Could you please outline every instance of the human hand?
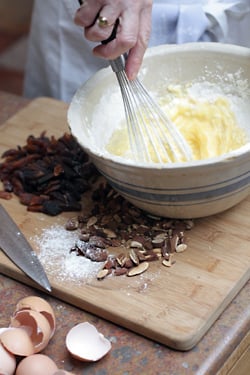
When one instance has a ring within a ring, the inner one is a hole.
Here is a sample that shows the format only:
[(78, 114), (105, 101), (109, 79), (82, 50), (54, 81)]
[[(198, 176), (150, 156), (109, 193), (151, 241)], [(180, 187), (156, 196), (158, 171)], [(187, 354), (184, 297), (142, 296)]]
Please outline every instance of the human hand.
[(125, 69), (127, 75), (130, 80), (135, 78), (140, 68), (145, 51), (147, 47), (151, 29), (151, 22), (152, 0), (83, 0), (81, 6), (75, 14), (75, 23), (80, 26), (84, 27), (84, 34), (87, 39), (94, 42), (100, 42), (109, 38), (111, 34), (117, 19), (119, 19), (119, 23), (116, 32), (116, 37), (108, 43), (98, 45), (92, 50), (96, 56), (111, 60), (116, 58), (122, 54), (128, 52)]

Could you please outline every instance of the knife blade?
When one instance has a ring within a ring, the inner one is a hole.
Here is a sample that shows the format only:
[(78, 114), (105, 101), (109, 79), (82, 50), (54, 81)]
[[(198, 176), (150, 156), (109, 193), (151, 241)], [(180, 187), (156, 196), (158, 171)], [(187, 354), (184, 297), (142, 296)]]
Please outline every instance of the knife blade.
[(34, 281), (51, 293), (51, 287), (49, 281), (41, 263), (37, 255), (17, 225), (7, 212), (1, 204), (0, 207), (0, 247), (5, 254), (9, 257), (12, 262)]

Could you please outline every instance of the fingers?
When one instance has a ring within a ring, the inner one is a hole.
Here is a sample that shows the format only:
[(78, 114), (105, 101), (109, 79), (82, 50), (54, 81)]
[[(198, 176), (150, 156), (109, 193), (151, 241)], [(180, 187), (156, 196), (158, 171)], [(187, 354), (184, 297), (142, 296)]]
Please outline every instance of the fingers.
[(74, 22), (78, 25), (84, 27), (84, 28), (89, 27), (95, 23), (96, 17), (99, 12), (101, 8), (100, 2), (96, 1), (91, 2), (86, 0), (82, 0), (82, 4), (75, 14)]
[(139, 32), (139, 23), (140, 19), (138, 14), (129, 10), (124, 11), (122, 15), (119, 19), (119, 24), (116, 31), (116, 36), (113, 40), (106, 44), (102, 45), (98, 45), (93, 51), (96, 56), (103, 57), (109, 59), (114, 59), (116, 58), (125, 52), (129, 51), (133, 47), (134, 47), (137, 41), (137, 36)]
[(85, 5), (81, 6), (76, 13), (75, 18), (75, 23), (79, 25), (84, 27), (84, 34), (87, 39), (94, 42), (101, 42), (106, 39), (111, 35), (113, 28), (117, 19), (119, 19), (120, 14), (120, 10), (112, 5), (106, 4), (102, 6), (96, 4), (99, 2), (88, 0), (84, 0), (86, 1)]
[(93, 41), (94, 42), (99, 42), (108, 39), (111, 34), (113, 29), (116, 22), (119, 18), (119, 13), (118, 9), (108, 5), (101, 8), (101, 9), (96, 19), (96, 21), (91, 27), (85, 28), (85, 37), (89, 40)]
[(126, 66), (126, 71), (129, 79), (133, 79), (137, 74), (141, 64), (145, 51), (147, 47), (151, 29), (151, 24), (152, 0), (99, 0), (86, 0), (77, 12), (75, 16), (75, 22), (84, 27), (84, 33), (86, 38), (94, 42), (101, 42), (109, 38), (112, 33), (116, 20), (119, 19), (119, 24), (116, 30), (115, 38), (106, 44), (101, 44), (94, 48), (93, 52), (96, 56), (108, 59), (114, 59), (124, 53), (129, 51)]
[(151, 9), (144, 9), (141, 14), (141, 27), (139, 30), (139, 36), (138, 34), (137, 42), (134, 47), (130, 51), (126, 63), (126, 72), (129, 80), (135, 79), (138, 73), (147, 47), (150, 36), (151, 30)]

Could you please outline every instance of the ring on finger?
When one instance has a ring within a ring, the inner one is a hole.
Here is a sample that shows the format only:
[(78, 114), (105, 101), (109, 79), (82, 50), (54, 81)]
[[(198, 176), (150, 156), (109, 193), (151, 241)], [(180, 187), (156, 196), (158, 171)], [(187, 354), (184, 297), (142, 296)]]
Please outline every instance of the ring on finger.
[(85, 0), (79, 0), (79, 3), (81, 8), (86, 6), (87, 5), (87, 1)]
[(109, 23), (107, 18), (104, 16), (99, 16), (97, 19), (97, 23), (100, 28), (104, 28), (114, 25)]

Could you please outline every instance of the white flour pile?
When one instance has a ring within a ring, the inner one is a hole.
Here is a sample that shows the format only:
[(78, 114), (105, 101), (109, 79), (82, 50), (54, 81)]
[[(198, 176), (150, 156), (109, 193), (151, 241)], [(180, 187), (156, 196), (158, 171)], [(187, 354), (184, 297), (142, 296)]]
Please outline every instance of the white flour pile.
[(76, 231), (68, 231), (62, 226), (58, 225), (54, 225), (45, 229), (44, 229), (41, 235), (38, 235), (31, 238), (32, 242), (36, 244), (39, 254), (38, 256), (45, 270), (53, 279), (61, 282), (66, 281), (73, 281), (78, 284), (87, 282), (91, 279), (96, 278), (99, 269), (102, 267), (103, 263), (99, 262), (94, 262), (82, 256), (77, 256), (75, 252), (70, 252), (70, 250), (74, 245), (80, 234)]

